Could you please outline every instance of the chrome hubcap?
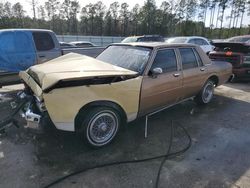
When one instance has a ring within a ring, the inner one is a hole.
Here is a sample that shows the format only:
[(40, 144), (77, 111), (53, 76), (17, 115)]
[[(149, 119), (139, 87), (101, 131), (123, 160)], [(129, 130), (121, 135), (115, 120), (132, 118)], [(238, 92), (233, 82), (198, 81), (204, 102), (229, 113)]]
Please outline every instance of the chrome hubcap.
[(213, 84), (209, 83), (208, 83), (205, 88), (204, 88), (202, 97), (204, 102), (207, 103), (212, 99), (214, 91), (214, 87)]
[(116, 114), (111, 111), (104, 111), (106, 112), (101, 112), (95, 116), (94, 116), (90, 122), (88, 130), (88, 134), (89, 140), (93, 142), (96, 145), (103, 145), (110, 141), (115, 135), (117, 131), (118, 125), (118, 120), (116, 116)]

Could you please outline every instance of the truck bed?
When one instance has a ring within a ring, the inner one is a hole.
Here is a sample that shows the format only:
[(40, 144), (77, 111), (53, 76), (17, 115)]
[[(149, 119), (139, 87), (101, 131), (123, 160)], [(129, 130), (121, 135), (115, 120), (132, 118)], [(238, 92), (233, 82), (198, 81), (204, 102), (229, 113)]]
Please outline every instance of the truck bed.
[[(64, 55), (72, 52), (77, 53), (84, 55), (90, 56), (91, 57), (95, 57), (99, 55), (105, 48), (106, 47), (93, 47), (89, 48), (76, 48), (62, 49), (62, 54)], [(0, 71), (0, 87), (8, 85), (16, 84), (21, 83), (20, 79), (18, 75), (18, 72), (12, 72)]]

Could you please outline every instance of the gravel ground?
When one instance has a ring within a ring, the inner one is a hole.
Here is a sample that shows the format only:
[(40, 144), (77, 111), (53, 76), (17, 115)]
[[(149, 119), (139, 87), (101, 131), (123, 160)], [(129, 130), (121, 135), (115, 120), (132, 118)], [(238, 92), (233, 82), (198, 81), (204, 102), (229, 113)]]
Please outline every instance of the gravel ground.
[[(159, 187), (185, 188), (208, 187), (214, 188), (229, 187), (250, 187), (250, 93), (250, 83), (237, 83), (235, 84), (227, 84), (216, 89), (216, 95), (212, 103), (204, 107), (199, 107), (192, 100), (168, 109), (151, 117), (149, 123), (148, 138), (144, 139), (144, 119), (140, 119), (124, 127), (113, 143), (104, 148), (96, 150), (90, 149), (82, 142), (80, 137), (72, 133), (50, 130), (42, 134), (38, 134), (23, 128), (10, 127), (0, 135), (0, 187), (8, 188), (17, 187), (25, 188), (42, 187), (59, 178), (77, 170), (109, 162), (144, 158), (164, 154), (167, 150), (169, 144), (171, 120), (174, 120), (175, 131), (171, 153), (186, 146), (188, 142), (187, 138), (177, 126), (177, 122), (183, 125), (188, 131), (192, 139), (192, 146), (186, 153), (167, 160), (162, 169)], [(92, 170), (73, 176), (54, 186), (55, 187), (94, 187), (123, 187), (150, 188), (154, 187), (156, 176), (161, 160), (153, 160), (147, 162), (132, 164), (126, 164)], [(11, 109), (9, 104), (17, 89), (22, 89), (21, 85), (12, 87), (7, 87), (0, 90), (0, 117), (2, 118), (8, 115)], [(20, 120), (22, 126), (25, 122)]]

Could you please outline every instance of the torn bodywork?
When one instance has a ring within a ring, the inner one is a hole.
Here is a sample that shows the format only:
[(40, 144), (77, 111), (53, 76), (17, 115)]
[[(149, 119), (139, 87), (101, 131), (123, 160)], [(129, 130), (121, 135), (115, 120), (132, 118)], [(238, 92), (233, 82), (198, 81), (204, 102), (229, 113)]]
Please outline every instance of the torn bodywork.
[[(77, 54), (69, 54), (44, 64), (32, 67), (26, 71), (20, 73), (21, 78), (35, 97), (35, 105), (39, 111), (30, 110), (26, 115), (32, 116), (31, 120), (39, 116), (43, 117), (44, 111), (48, 113), (52, 121), (57, 128), (62, 130), (73, 131), (75, 130), (74, 120), (82, 107), (96, 101), (111, 101), (119, 105), (125, 112), (127, 116), (126, 119), (130, 121), (135, 119), (137, 115), (139, 106), (140, 86), (141, 86), (142, 78), (137, 72), (132, 71), (103, 62), (93, 58)], [(43, 109), (39, 109), (39, 106), (43, 106)]]

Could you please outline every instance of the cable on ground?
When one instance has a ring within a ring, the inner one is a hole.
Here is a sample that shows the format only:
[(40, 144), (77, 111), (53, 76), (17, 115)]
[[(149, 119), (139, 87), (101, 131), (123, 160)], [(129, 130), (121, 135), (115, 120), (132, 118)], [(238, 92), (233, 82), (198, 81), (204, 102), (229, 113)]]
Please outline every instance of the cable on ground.
[(155, 188), (158, 188), (159, 184), (161, 171), (163, 166), (167, 159), (171, 158), (184, 153), (185, 152), (191, 147), (192, 141), (191, 137), (186, 129), (179, 123), (177, 123), (177, 126), (181, 128), (184, 132), (188, 139), (189, 140), (187, 146), (183, 149), (176, 152), (171, 153), (172, 143), (173, 145), (174, 126), (174, 121), (171, 121), (171, 125), (170, 142), (167, 151), (167, 153), (162, 155), (152, 157), (143, 159), (133, 160), (122, 161), (112, 162), (104, 164), (94, 166), (86, 168), (79, 170), (67, 175), (60, 178), (52, 182), (44, 187), (44, 188), (48, 188), (53, 186), (59, 183), (68, 178), (79, 174), (87, 171), (99, 168), (107, 167), (124, 164), (139, 163), (145, 162), (149, 161), (163, 158), (163, 160), (162, 160), (159, 168), (157, 174), (157, 176), (155, 184)]

